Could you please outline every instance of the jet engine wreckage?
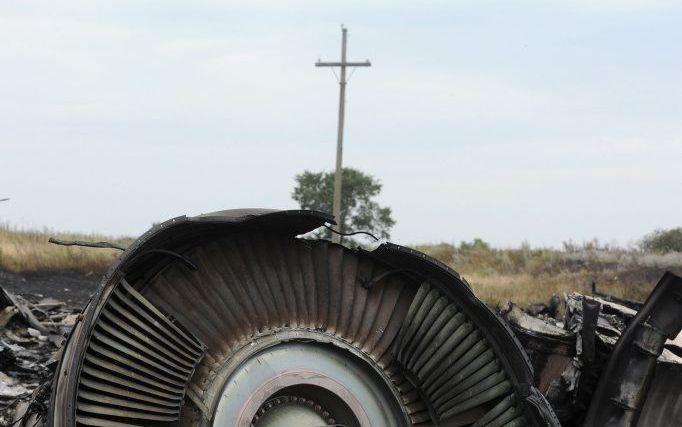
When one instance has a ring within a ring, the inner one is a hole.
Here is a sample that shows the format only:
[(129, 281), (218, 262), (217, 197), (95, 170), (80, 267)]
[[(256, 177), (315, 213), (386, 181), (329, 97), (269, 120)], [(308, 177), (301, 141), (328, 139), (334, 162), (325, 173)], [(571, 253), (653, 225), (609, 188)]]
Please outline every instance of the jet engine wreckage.
[(575, 299), (566, 316), (573, 330), (526, 320), (511, 308), (502, 316), (475, 297), (466, 281), (446, 265), (412, 249), (385, 242), (372, 251), (349, 248), (326, 241), (297, 237), (334, 221), (322, 212), (243, 209), (172, 219), (153, 228), (128, 247), (106, 276), (67, 339), (53, 377), (49, 409), (44, 420), (48, 426), (348, 426), (551, 426), (568, 425), (605, 426), (663, 425), (682, 416), (679, 352), (665, 340), (676, 337), (682, 327), (682, 278), (667, 273), (644, 306), (624, 323), (624, 327), (603, 338), (602, 304), (586, 297)]

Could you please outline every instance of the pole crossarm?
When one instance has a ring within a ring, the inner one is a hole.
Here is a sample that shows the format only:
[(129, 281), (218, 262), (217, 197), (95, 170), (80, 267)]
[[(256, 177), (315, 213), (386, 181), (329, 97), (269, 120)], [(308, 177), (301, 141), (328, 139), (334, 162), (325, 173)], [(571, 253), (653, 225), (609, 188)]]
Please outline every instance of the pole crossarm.
[(315, 63), (315, 67), (343, 67), (341, 66), (350, 67), (370, 67), (372, 63), (368, 60), (364, 62), (325, 62), (319, 61)]

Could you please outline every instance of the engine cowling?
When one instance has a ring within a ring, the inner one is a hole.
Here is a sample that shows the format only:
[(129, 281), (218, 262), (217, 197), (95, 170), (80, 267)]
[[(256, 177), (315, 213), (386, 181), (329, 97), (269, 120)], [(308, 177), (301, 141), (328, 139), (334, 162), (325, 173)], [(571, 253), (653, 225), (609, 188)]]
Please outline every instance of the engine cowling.
[(464, 280), (450, 268), (416, 251), (386, 242), (373, 251), (351, 249), (331, 242), (297, 237), (334, 220), (327, 214), (308, 211), (236, 210), (191, 217), (179, 217), (156, 226), (130, 246), (109, 272), (69, 338), (55, 378), (49, 422), (51, 426), (287, 426), (343, 425), (348, 426), (493, 426), (558, 425), (550, 406), (533, 385), (532, 370), (523, 350), (503, 320), (476, 298)]

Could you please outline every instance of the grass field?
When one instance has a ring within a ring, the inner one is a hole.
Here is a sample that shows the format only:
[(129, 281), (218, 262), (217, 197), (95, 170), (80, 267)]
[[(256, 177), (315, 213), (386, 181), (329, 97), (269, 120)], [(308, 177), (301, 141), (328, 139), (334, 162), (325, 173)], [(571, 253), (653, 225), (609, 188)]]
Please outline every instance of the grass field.
[[(653, 254), (634, 249), (613, 248), (592, 242), (579, 245), (567, 244), (562, 249), (521, 247), (510, 249), (494, 249), (484, 242), (478, 240), (454, 245), (445, 243), (413, 245), (418, 249), (453, 267), (469, 281), (477, 296), (492, 304), (500, 304), (510, 300), (522, 306), (532, 303), (545, 302), (555, 293), (561, 296), (565, 292), (576, 291), (589, 294), (591, 281), (597, 282), (598, 291), (624, 298), (643, 301), (666, 269), (682, 273), (682, 253)], [(48, 230), (38, 231), (18, 230), (6, 224), (0, 226), (0, 270), (15, 272), (32, 272), (69, 270), (100, 273), (106, 270), (119, 254), (118, 250), (59, 246), (48, 243), (49, 236), (67, 240), (106, 241), (126, 246), (132, 242), (132, 238), (113, 238), (109, 236), (52, 232)]]
[(35, 231), (18, 230), (6, 224), (0, 224), (0, 270), (15, 272), (29, 272), (59, 270), (75, 270), (85, 272), (102, 272), (113, 262), (121, 252), (114, 249), (85, 248), (72, 246), (68, 247), (48, 243), (49, 236), (65, 240), (106, 241), (126, 246), (132, 242), (132, 238), (115, 238), (93, 234), (81, 234), (53, 232), (49, 230)]
[(415, 247), (451, 266), (466, 278), (479, 298), (493, 304), (500, 304), (510, 300), (522, 306), (532, 303), (547, 302), (554, 292), (560, 296), (564, 293), (575, 291), (590, 294), (592, 281), (596, 283), (598, 291), (622, 298), (643, 301), (666, 270), (682, 273), (682, 252), (672, 252), (661, 254), (648, 253), (637, 249), (627, 249), (602, 246), (595, 241), (579, 245), (566, 243), (562, 249), (544, 248), (532, 248), (526, 245), (512, 249), (495, 249), (480, 240), (456, 246), (444, 243), (438, 244), (416, 245)]

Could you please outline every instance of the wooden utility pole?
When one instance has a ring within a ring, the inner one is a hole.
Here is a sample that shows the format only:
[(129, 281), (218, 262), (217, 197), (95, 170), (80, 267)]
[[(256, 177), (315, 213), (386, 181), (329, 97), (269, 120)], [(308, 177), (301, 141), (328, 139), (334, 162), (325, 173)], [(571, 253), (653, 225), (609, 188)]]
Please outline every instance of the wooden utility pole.
[[(346, 58), (347, 44), (347, 29), (342, 26), (342, 39), (341, 62), (323, 62), (318, 60), (315, 64), (316, 67), (339, 67), (340, 71), (339, 86), (340, 84), (339, 107), (339, 114), (337, 134), (337, 142), (336, 167), (334, 181), (333, 210), (333, 215), (338, 224), (335, 228), (336, 231), (342, 232), (341, 206), (342, 178), (342, 167), (343, 137), (345, 109), (345, 90), (347, 82), (346, 75), (346, 69), (349, 67), (368, 67), (372, 65), (369, 60), (362, 62), (347, 62)], [(332, 241), (336, 243), (340, 243), (340, 235), (332, 233)]]

